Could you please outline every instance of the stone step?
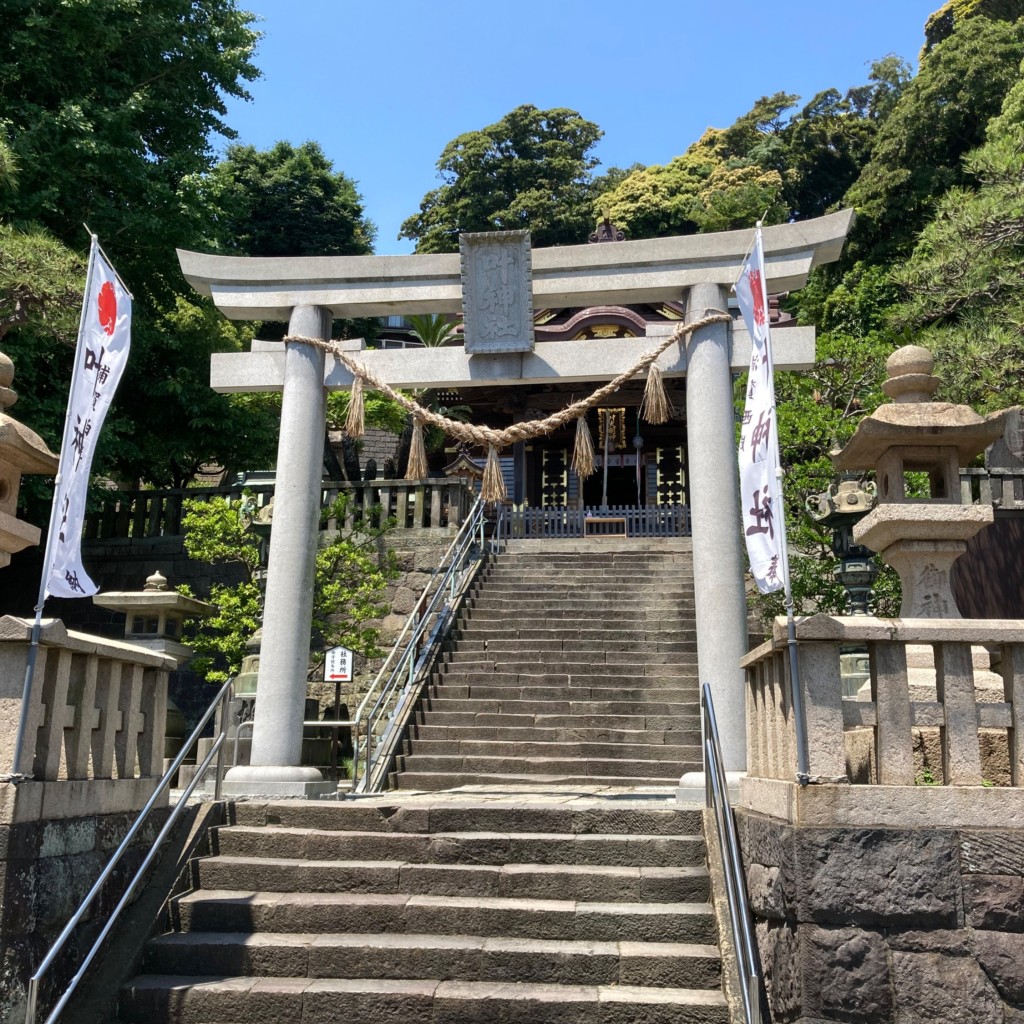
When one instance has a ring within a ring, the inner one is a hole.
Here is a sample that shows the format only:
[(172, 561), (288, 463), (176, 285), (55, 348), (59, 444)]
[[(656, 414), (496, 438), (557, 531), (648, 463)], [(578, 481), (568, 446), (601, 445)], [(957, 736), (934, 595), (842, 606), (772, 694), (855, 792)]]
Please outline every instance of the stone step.
[(495, 626), (489, 626), (482, 622), (473, 626), (470, 634), (464, 634), (466, 639), (490, 641), (495, 640), (529, 642), (540, 640), (613, 641), (631, 640), (638, 641), (676, 642), (696, 639), (696, 630), (680, 624), (679, 628), (658, 628), (642, 625), (635, 629), (623, 628), (615, 622), (603, 627), (588, 618), (572, 625), (544, 626), (534, 621), (521, 624), (512, 624), (505, 620), (495, 620)]
[(634, 758), (645, 761), (661, 761), (692, 762), (701, 759), (700, 737), (698, 733), (689, 737), (690, 743), (672, 745), (649, 742), (642, 739), (632, 743), (611, 741), (599, 742), (574, 740), (558, 742), (531, 739), (518, 741), (479, 740), (464, 738), (429, 739), (416, 735), (413, 746), (416, 755), (441, 756), (462, 756), (571, 758), (588, 760), (592, 758), (609, 759)]
[(412, 805), (384, 797), (371, 800), (337, 802), (327, 801), (242, 801), (234, 804), (234, 822), (241, 826), (303, 828), (339, 833), (372, 832), (429, 833), (439, 831), (474, 831), (565, 833), (576, 835), (628, 834), (634, 836), (703, 835), (703, 818), (700, 810), (672, 805), (587, 808), (527, 802), (510, 805), (496, 804), (484, 798), (474, 801), (462, 797), (448, 801), (432, 800), (428, 807)]
[(670, 674), (641, 676), (627, 675), (617, 671), (611, 673), (603, 671), (593, 673), (545, 672), (524, 672), (488, 670), (478, 671), (465, 666), (460, 658), (445, 663), (434, 676), (431, 686), (463, 686), (486, 685), (506, 687), (517, 686), (539, 686), (590, 687), (596, 690), (612, 690), (622, 695), (629, 689), (647, 694), (667, 689), (684, 691), (688, 696), (684, 699), (696, 700), (699, 692), (699, 679), (696, 671), (676, 671)]
[[(592, 628), (612, 624), (621, 624), (628, 628), (642, 628), (649, 624), (658, 627), (671, 627), (677, 624), (684, 626), (693, 620), (694, 610), (682, 603), (667, 613), (650, 614), (647, 608), (621, 605), (617, 608), (609, 608), (602, 611), (600, 615), (595, 615), (592, 609), (585, 609), (570, 602), (561, 602), (561, 607), (555, 608), (548, 604), (551, 614), (537, 615), (538, 606), (533, 604), (521, 611), (490, 608), (485, 604), (465, 604), (460, 611), (460, 622), (481, 622), (487, 619), (500, 618), (503, 623), (519, 623), (534, 626), (551, 623), (588, 626)], [(482, 596), (474, 600), (483, 602)]]
[(720, 985), (720, 960), (716, 945), (682, 943), (528, 938), (522, 937), (401, 933), (295, 933), (247, 931), (173, 932), (148, 942), (142, 969), (149, 974), (190, 975), (244, 975), (310, 978), (458, 979), (462, 981), (523, 982), (562, 984), (595, 984), (712, 989)]
[(432, 832), (428, 833), (339, 832), (297, 827), (254, 827), (234, 825), (216, 830), (216, 851), (222, 856), (267, 858), (296, 857), (313, 861), (337, 860), (377, 862), (396, 861), (405, 864), (456, 864), (464, 862), (480, 865), (532, 864), (646, 866), (678, 866), (703, 864), (704, 842), (701, 836), (576, 835), (565, 833)]
[(465, 606), (471, 610), (495, 609), (522, 615), (542, 614), (548, 609), (555, 611), (567, 611), (576, 616), (587, 615), (599, 615), (604, 618), (615, 618), (620, 611), (624, 614), (644, 612), (648, 617), (685, 616), (692, 618), (695, 613), (693, 597), (682, 596), (675, 598), (652, 595), (650, 599), (639, 603), (628, 599), (629, 590), (621, 591), (617, 596), (607, 597), (599, 595), (591, 596), (584, 587), (577, 594), (567, 597), (545, 595), (501, 594), (491, 594), (485, 590), (478, 596), (467, 596)]
[(677, 902), (589, 902), (570, 899), (531, 899), (484, 896), (440, 896), (394, 893), (327, 892), (318, 894), (205, 889), (176, 899), (174, 913), (182, 931), (208, 931), (217, 930), (333, 934), (338, 932), (460, 934), (530, 938), (609, 941), (662, 941), (667, 936), (689, 936), (690, 942), (705, 942), (714, 932), (710, 905), (710, 882), (706, 871), (696, 868), (684, 879), (689, 899)]
[(565, 728), (458, 726), (416, 724), (413, 728), (416, 739), (430, 742), (434, 740), (550, 743), (580, 742), (587, 743), (609, 743), (659, 745), (692, 745), (700, 742), (699, 721), (695, 719), (696, 725), (692, 730), (673, 730), (669, 731), (610, 729), (570, 727)]
[(480, 755), (432, 755), (416, 753), (405, 755), (401, 754), (396, 757), (397, 771), (415, 773), (437, 773), (450, 772), (457, 774), (477, 773), (481, 776), (506, 775), (542, 776), (552, 778), (562, 774), (576, 778), (615, 778), (621, 781), (637, 778), (681, 777), (685, 772), (701, 770), (699, 760), (620, 759), (616, 757), (547, 757), (543, 756), (511, 757)]
[(537, 786), (627, 787), (631, 793), (638, 787), (649, 787), (667, 790), (674, 789), (685, 772), (701, 770), (699, 764), (676, 765), (672, 762), (659, 763), (659, 768), (666, 771), (670, 768), (679, 769), (670, 774), (632, 777), (572, 775), (560, 774), (550, 775), (515, 773), (484, 775), (479, 772), (450, 772), (405, 771), (394, 775), (394, 788), (405, 791), (442, 792), (462, 787), (483, 785), (522, 788)]
[(696, 652), (665, 652), (647, 653), (640, 659), (629, 652), (596, 652), (593, 658), (583, 657), (587, 652), (546, 652), (543, 658), (538, 652), (522, 651), (518, 658), (514, 654), (494, 655), (489, 652), (463, 651), (455, 657), (456, 651), (445, 655), (443, 663), (477, 670), (516, 671), (529, 673), (550, 672), (581, 674), (663, 675), (670, 674), (675, 669), (692, 669), (696, 664)]
[(525, 640), (514, 638), (494, 638), (478, 637), (475, 632), (471, 632), (450, 642), (450, 649), (459, 652), (478, 651), (490, 654), (515, 656), (540, 653), (564, 653), (580, 654), (579, 660), (605, 660), (600, 656), (607, 652), (626, 652), (634, 654), (677, 653), (696, 653), (696, 636), (676, 641), (636, 640), (589, 638), (540, 638)]
[(576, 685), (576, 679), (571, 684), (559, 686), (549, 685), (530, 686), (522, 683), (490, 685), (483, 683), (460, 685), (458, 678), (445, 675), (442, 682), (431, 686), (430, 698), (500, 700), (507, 699), (557, 701), (578, 701), (654, 703), (693, 703), (699, 701), (696, 683), (688, 687), (631, 688), (620, 685), (610, 685), (606, 676), (602, 686)]
[(496, 699), (456, 698), (437, 697), (428, 695), (423, 698), (422, 707), (425, 712), (444, 712), (459, 711), (480, 714), (598, 715), (619, 716), (660, 716), (695, 715), (699, 706), (694, 702), (616, 701), (570, 700), (519, 700), (512, 696)]
[[(499, 865), (412, 863), (389, 861), (306, 860), (294, 858), (216, 856), (199, 859), (194, 865), (199, 884), (203, 889), (303, 893), (311, 900), (330, 893), (400, 893), (441, 897), (458, 896), (572, 900), (605, 903), (681, 903), (689, 900), (704, 866), (614, 866), (521, 864)], [(715, 926), (711, 915), (695, 924), (695, 934), (677, 936), (680, 941), (714, 942)]]
[(698, 714), (683, 715), (615, 714), (501, 713), (454, 709), (450, 710), (421, 710), (419, 714), (420, 722), (428, 726), (456, 727), (461, 726), (485, 727), (552, 728), (585, 728), (654, 731), (700, 730), (700, 720)]
[(142, 974), (122, 991), (120, 1009), (126, 1024), (152, 1024), (157, 1021), (192, 1024), (263, 1021), (279, 1024), (339, 1024), (346, 1022), (461, 1024), (498, 1021), (502, 1024), (674, 1024), (725, 1024), (729, 1019), (727, 1005), (720, 991), (621, 985), (565, 985), (523, 982), (511, 983), (394, 979), (194, 978)]
[(560, 581), (526, 581), (521, 579), (492, 577), (475, 582), (473, 592), (505, 596), (544, 597), (560, 599), (571, 599), (584, 592), (591, 598), (597, 597), (621, 601), (625, 592), (631, 602), (643, 602), (653, 596), (659, 596), (665, 600), (688, 597), (692, 598), (694, 594), (692, 583), (688, 585), (678, 580), (667, 580), (638, 584), (631, 581), (626, 587), (623, 580), (610, 577), (601, 580), (579, 574)]

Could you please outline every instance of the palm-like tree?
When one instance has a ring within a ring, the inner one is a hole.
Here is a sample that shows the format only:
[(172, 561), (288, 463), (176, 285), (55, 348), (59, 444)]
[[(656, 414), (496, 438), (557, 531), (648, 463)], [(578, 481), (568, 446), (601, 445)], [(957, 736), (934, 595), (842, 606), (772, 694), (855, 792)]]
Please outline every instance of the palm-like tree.
[(459, 339), (459, 335), (455, 330), (456, 322), (443, 314), (422, 314), (408, 317), (412, 335), (418, 339), (425, 347), (440, 347), (450, 344)]

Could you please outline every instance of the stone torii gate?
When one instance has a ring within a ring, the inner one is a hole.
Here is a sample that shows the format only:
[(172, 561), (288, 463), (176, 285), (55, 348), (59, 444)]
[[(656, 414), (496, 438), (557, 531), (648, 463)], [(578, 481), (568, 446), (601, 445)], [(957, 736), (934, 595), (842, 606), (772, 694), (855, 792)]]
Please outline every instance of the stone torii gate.
[[(300, 764), (320, 494), (326, 392), (351, 387), (352, 373), (320, 349), (304, 343), (254, 342), (251, 353), (213, 355), (210, 384), (220, 392), (283, 391), (274, 521), (269, 556), (262, 648), (250, 765), (232, 768), (225, 783), (230, 793), (269, 796), (311, 796), (326, 786), (317, 770)], [(670, 346), (656, 362), (666, 377), (685, 376), (699, 676), (712, 686), (728, 770), (745, 768), (744, 682), (739, 660), (748, 650), (733, 405), (733, 374), (747, 370), (751, 342), (741, 324), (718, 323), (693, 332), (686, 343)], [(461, 255), (247, 258), (177, 252), (186, 279), (231, 319), (288, 321), (290, 335), (329, 340), (332, 318), (458, 312), (463, 304), (463, 279), (468, 303), (486, 263), (486, 244), (503, 240), (497, 233), (476, 237), (485, 247), (485, 262), (473, 264), (470, 244)], [(520, 237), (501, 258), (502, 275), (516, 259), (526, 301), (537, 307), (573, 307), (683, 300), (689, 321), (699, 320), (707, 309), (724, 310), (753, 236), (747, 231), (532, 250)], [(360, 363), (395, 388), (467, 387), (546, 382), (605, 382), (629, 367), (651, 346), (651, 338), (533, 343), (532, 331), (481, 352), (474, 343), (467, 306), (467, 348), (360, 351)], [(772, 294), (800, 289), (812, 267), (837, 260), (853, 218), (852, 210), (764, 230), (766, 274)], [(775, 368), (807, 368), (814, 360), (814, 329), (794, 327), (775, 334)], [(345, 344), (363, 350), (362, 341)]]

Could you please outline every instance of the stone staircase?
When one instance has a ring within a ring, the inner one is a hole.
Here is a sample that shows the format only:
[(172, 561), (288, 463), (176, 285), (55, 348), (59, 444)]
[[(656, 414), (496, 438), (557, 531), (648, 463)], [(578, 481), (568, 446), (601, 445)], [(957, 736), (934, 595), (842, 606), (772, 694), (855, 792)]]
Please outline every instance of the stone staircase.
[(616, 542), (604, 540), (574, 543), (575, 550), (558, 550), (547, 543), (503, 554), (467, 600), (448, 653), (426, 691), (397, 765), (396, 786), (402, 789), (441, 790), (467, 784), (675, 785), (684, 772), (700, 768), (700, 733), (693, 598), (692, 556), (677, 542)]
[(403, 796), (341, 803), (238, 803), (235, 823), (216, 832), (213, 855), (194, 863), (194, 890), (172, 903), (172, 930), (148, 942), (141, 974), (122, 990), (120, 1020), (137, 1024), (327, 1024), (355, 1022), (422, 1024), (725, 1024), (728, 1020), (698, 811), (640, 801), (557, 797)]
[(675, 787), (683, 771), (698, 767), (699, 733), (690, 557), (680, 543), (616, 548), (609, 542), (504, 554), (476, 588), (399, 757), (391, 794), (332, 802), (237, 802), (231, 823), (212, 834), (212, 854), (193, 862), (192, 890), (171, 902), (166, 932), (147, 943), (141, 973), (121, 993), (120, 1020), (128, 1024), (352, 1024), (724, 1024), (730, 1020), (721, 987), (721, 969), (699, 809), (675, 804)]

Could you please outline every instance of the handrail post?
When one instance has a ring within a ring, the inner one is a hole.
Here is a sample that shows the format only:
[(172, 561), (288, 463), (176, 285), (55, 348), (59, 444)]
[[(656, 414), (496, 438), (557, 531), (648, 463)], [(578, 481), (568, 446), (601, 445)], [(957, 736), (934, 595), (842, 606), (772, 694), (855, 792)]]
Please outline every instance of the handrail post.
[[(220, 733), (222, 741), (218, 750), (215, 772), (214, 799), (219, 802), (222, 797), (222, 789), (227, 731), (228, 712), (233, 693), (233, 685), (229, 685), (224, 691), (220, 703)], [(238, 739), (236, 733), (235, 748), (237, 752)]]

